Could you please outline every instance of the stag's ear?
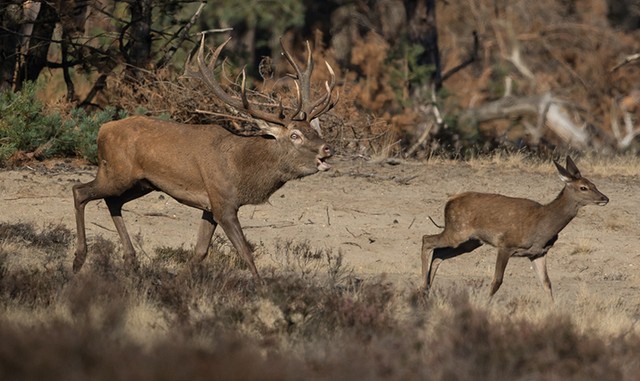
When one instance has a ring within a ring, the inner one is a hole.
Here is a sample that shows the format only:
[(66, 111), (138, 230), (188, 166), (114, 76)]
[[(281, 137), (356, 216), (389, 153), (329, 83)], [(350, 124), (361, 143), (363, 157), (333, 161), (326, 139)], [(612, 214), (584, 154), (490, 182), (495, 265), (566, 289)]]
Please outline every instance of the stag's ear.
[(577, 167), (573, 161), (570, 157), (571, 156), (567, 156), (566, 161), (566, 167), (567, 171), (571, 174), (574, 179), (579, 179), (582, 177), (580, 172)]
[(285, 127), (269, 123), (263, 120), (258, 119), (254, 119), (262, 133), (262, 135), (266, 135), (271, 136), (278, 139), (285, 135), (287, 131)]
[(315, 118), (310, 121), (310, 123), (311, 127), (317, 132), (320, 137), (322, 137), (322, 134), (320, 126), (320, 122), (318, 118)]
[(561, 166), (556, 160), (553, 161), (556, 167), (561, 180), (566, 183), (576, 180), (576, 179), (568, 170)]

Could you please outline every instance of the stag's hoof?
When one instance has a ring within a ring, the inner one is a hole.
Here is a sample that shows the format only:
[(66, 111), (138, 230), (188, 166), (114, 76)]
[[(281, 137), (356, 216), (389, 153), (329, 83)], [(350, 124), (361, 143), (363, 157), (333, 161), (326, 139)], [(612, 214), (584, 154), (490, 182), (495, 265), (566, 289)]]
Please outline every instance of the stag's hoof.
[(132, 273), (136, 273), (140, 270), (140, 265), (136, 257), (126, 256), (124, 258), (126, 271)]
[(74, 259), (72, 268), (74, 273), (77, 273), (82, 267), (86, 259), (86, 254), (82, 254), (76, 253)]

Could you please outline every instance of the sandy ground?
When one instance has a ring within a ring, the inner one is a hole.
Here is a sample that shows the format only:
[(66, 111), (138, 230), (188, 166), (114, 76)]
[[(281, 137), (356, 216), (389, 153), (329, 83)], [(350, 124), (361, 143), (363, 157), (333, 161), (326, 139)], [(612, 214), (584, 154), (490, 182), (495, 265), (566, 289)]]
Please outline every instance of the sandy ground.
[[(448, 197), (461, 191), (476, 190), (530, 198), (543, 203), (551, 201), (561, 190), (562, 184), (551, 164), (544, 170), (523, 170), (489, 162), (468, 163), (435, 161), (426, 162), (372, 163), (359, 159), (350, 160), (337, 158), (331, 171), (288, 183), (272, 196), (269, 203), (241, 208), (240, 219), (249, 240), (271, 251), (278, 240), (308, 241), (311, 246), (344, 253), (344, 262), (363, 278), (383, 276), (401, 287), (417, 288), (420, 283), (420, 253), (421, 235), (440, 231), (429, 221), (428, 216), (443, 224), (443, 208)], [(559, 239), (548, 255), (548, 267), (557, 302), (565, 304), (593, 295), (626, 312), (627, 316), (640, 320), (640, 253), (638, 205), (640, 186), (637, 176), (589, 176), (589, 167), (577, 162), (584, 175), (592, 180), (611, 201), (607, 206), (586, 206), (560, 235)], [(95, 167), (80, 167), (66, 163), (51, 164), (0, 172), (0, 222), (32, 222), (38, 227), (60, 223), (75, 231), (71, 188), (74, 183), (90, 181), (95, 173)], [(179, 204), (162, 193), (152, 193), (125, 206), (124, 218), (132, 235), (141, 234), (143, 241), (139, 256), (142, 261), (159, 245), (192, 247), (201, 212)], [(446, 261), (440, 266), (434, 289), (445, 290), (451, 286), (467, 288), (477, 293), (487, 294), (495, 262), (495, 248), (484, 246), (471, 253)], [(546, 297), (527, 258), (513, 258), (508, 265), (503, 286), (495, 297), (505, 303), (514, 298), (530, 298), (544, 304)], [(87, 206), (87, 226), (89, 240), (98, 235), (116, 242), (118, 238), (103, 201), (94, 201)], [(272, 258), (264, 256), (258, 258), (258, 267), (265, 266)], [(68, 260), (71, 267), (72, 252), (70, 248)]]

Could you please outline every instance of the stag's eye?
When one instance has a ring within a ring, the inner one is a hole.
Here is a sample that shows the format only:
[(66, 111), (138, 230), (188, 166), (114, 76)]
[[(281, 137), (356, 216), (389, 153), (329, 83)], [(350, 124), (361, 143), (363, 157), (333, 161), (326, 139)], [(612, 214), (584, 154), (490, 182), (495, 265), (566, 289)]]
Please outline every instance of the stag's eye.
[(297, 132), (292, 132), (290, 135), (290, 139), (293, 140), (297, 140), (301, 138), (299, 133)]
[(588, 189), (588, 187), (584, 185), (583, 185), (578, 188), (582, 191), (587, 191)]

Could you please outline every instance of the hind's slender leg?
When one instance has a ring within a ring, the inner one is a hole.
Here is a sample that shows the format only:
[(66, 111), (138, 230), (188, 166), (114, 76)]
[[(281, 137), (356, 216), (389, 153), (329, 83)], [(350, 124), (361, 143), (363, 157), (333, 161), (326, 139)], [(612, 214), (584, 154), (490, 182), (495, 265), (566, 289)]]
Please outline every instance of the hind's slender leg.
[(470, 252), (482, 245), (482, 242), (477, 239), (453, 235), (444, 235), (448, 232), (445, 229), (441, 234), (433, 235), (427, 235), (423, 236), (423, 243), (421, 255), (422, 263), (423, 290), (428, 291), (433, 283), (438, 267), (444, 260), (458, 256), (462, 254)]
[(499, 249), (496, 263), (494, 277), (492, 283), (491, 282), (490, 298), (497, 292), (500, 287), (502, 283), (505, 269), (509, 259), (513, 253), (512, 249), (503, 247)]
[(552, 301), (554, 300), (551, 283), (548, 274), (546, 264), (546, 254), (531, 260), (533, 264), (538, 278), (542, 286), (548, 293)]
[(434, 249), (434, 245), (440, 235), (424, 235), (422, 239), (421, 261), (422, 263), (422, 288), (424, 291), (428, 291), (430, 287), (431, 283), (433, 279), (432, 272), (432, 268)]

